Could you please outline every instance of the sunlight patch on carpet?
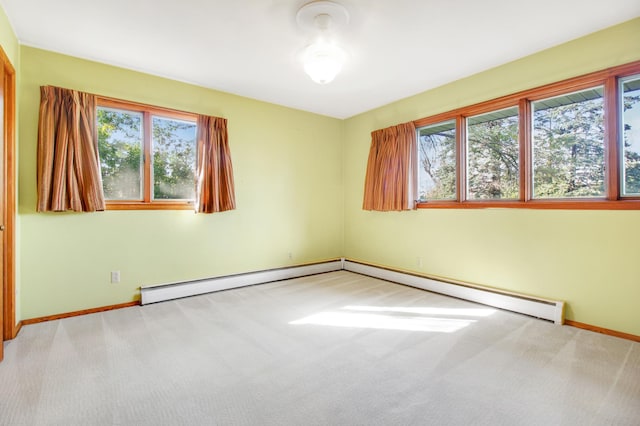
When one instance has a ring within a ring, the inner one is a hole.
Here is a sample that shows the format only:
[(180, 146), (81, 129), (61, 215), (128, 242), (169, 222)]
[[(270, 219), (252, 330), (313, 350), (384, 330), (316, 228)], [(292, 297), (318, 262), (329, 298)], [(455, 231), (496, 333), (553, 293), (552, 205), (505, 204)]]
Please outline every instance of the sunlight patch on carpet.
[[(291, 325), (315, 325), (356, 328), (365, 328), (391, 330), (452, 333), (478, 321), (474, 319), (446, 318), (439, 318), (431, 316), (397, 315), (397, 313), (424, 313), (410, 310), (422, 308), (379, 308), (381, 312), (390, 312), (390, 314), (369, 313), (372, 309), (361, 309), (373, 307), (364, 307), (346, 306), (343, 311), (329, 311), (321, 312), (290, 322)], [(352, 312), (354, 311), (366, 311), (364, 312)]]

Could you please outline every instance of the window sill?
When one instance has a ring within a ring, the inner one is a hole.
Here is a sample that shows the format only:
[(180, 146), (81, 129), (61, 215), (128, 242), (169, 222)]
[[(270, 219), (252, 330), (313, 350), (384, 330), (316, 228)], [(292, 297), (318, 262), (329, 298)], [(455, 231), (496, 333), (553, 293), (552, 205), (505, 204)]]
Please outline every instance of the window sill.
[(194, 210), (194, 205), (193, 201), (160, 201), (148, 203), (137, 201), (106, 201), (106, 211), (114, 210)]
[(565, 200), (541, 200), (519, 201), (444, 201), (422, 202), (417, 203), (417, 209), (428, 209), (432, 208), (441, 209), (470, 209), (503, 208), (538, 209), (588, 210), (640, 210), (640, 199), (609, 200), (597, 199), (591, 199)]

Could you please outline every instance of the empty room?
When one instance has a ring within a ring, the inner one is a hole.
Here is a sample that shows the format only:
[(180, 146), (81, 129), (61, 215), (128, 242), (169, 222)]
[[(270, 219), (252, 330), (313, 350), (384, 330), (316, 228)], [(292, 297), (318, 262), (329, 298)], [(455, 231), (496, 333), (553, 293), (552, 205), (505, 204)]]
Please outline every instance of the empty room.
[(0, 218), (2, 289), (0, 303), (0, 425), (640, 425), (640, 4), (637, 0), (493, 1), (370, 0), (96, 1), (0, 0)]

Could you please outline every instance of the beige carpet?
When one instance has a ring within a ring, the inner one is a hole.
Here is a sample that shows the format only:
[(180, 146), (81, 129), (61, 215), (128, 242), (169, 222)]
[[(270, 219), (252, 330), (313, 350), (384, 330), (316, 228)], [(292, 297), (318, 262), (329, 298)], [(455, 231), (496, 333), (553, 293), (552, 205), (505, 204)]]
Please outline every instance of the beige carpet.
[(0, 364), (0, 425), (623, 425), (640, 425), (640, 344), (547, 322), (342, 271), (179, 300), (26, 326), (16, 340), (5, 343), (5, 361)]

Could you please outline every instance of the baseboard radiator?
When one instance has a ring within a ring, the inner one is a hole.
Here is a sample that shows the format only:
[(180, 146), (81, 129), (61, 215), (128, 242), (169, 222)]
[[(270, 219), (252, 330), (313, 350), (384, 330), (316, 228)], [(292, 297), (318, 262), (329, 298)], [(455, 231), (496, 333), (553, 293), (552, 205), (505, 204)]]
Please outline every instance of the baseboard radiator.
[(345, 270), (421, 289), (483, 304), (551, 321), (557, 324), (564, 324), (564, 301), (554, 301), (515, 294), (469, 284), (451, 283), (411, 274), (346, 260), (343, 265)]
[(342, 270), (344, 265), (342, 260), (335, 260), (326, 262), (290, 267), (232, 275), (192, 281), (146, 286), (141, 287), (141, 301), (142, 305), (214, 292), (224, 290), (265, 283)]
[(531, 297), (468, 284), (446, 282), (426, 277), (370, 265), (349, 260), (342, 259), (305, 265), (239, 274), (192, 281), (141, 287), (141, 304), (143, 305), (192, 296), (241, 287), (336, 271), (344, 270), (385, 280), (486, 305), (520, 313), (554, 322), (562, 325), (564, 321), (564, 302)]

